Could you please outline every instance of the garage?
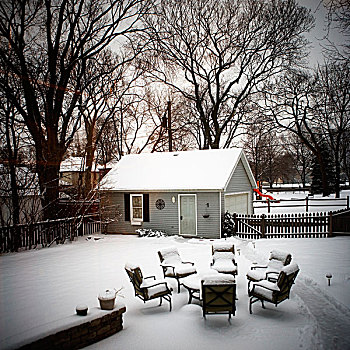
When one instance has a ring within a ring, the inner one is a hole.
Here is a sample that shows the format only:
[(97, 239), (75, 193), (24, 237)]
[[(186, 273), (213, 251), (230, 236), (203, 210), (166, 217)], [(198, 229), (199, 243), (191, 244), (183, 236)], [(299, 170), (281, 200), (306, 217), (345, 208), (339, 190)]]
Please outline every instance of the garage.
[(237, 194), (229, 194), (225, 195), (225, 211), (227, 211), (230, 213), (249, 214), (248, 209), (249, 208), (248, 203), (249, 193), (239, 193)]

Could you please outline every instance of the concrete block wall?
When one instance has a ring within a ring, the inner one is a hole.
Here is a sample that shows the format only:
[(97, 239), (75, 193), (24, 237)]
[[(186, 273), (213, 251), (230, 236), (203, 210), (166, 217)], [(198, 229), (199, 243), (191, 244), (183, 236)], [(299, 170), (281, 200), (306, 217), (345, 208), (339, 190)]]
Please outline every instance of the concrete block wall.
[(21, 347), (22, 350), (28, 350), (67, 349), (80, 349), (110, 336), (122, 330), (123, 326), (123, 314), (127, 309), (124, 307), (119, 309), (110, 311), (105, 315), (101, 315), (95, 319), (60, 331)]

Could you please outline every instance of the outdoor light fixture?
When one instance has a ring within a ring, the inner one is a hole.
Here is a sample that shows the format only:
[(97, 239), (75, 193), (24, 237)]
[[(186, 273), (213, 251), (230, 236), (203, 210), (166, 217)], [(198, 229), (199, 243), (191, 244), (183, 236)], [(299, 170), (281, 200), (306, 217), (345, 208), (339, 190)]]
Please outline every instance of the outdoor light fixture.
[(175, 203), (176, 201), (176, 197), (174, 196), (173, 195), (171, 199), (172, 203)]
[(253, 240), (252, 244), (254, 249), (255, 249), (255, 242)]
[(327, 273), (326, 276), (326, 277), (328, 280), (328, 286), (330, 286), (330, 282), (332, 277), (332, 274), (331, 273)]
[(240, 248), (237, 248), (238, 255), (240, 255)]

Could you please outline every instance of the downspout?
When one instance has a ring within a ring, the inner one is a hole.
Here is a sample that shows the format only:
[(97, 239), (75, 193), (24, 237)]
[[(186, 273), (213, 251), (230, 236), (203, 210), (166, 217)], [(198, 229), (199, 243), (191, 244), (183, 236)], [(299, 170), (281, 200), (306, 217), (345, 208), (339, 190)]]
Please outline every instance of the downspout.
[(219, 209), (220, 213), (219, 218), (219, 231), (220, 235), (219, 238), (223, 237), (222, 236), (221, 233), (222, 235), (222, 208), (221, 195), (221, 191), (219, 191)]

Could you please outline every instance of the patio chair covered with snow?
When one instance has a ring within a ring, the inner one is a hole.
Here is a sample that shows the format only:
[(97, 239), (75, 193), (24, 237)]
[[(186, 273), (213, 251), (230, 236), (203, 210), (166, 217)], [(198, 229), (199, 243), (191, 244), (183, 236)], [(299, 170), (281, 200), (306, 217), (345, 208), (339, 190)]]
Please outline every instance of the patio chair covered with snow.
[(172, 289), (168, 287), (167, 282), (163, 280), (158, 280), (153, 276), (144, 277), (141, 270), (139, 266), (134, 265), (130, 264), (126, 264), (125, 269), (132, 284), (134, 288), (135, 296), (139, 298), (145, 302), (153, 299), (160, 298), (160, 306), (162, 303), (162, 298), (169, 302), (170, 306), (170, 312), (172, 308), (171, 298)]
[(291, 255), (292, 254), (276, 250), (272, 250), (270, 254), (269, 260), (267, 265), (259, 266), (260, 265), (255, 266), (251, 266), (251, 270), (247, 274), (246, 276), (248, 280), (248, 291), (251, 282), (257, 282), (262, 280), (267, 279), (274, 281), (276, 281), (278, 275), (282, 268), (290, 264), (292, 259)]
[(265, 279), (258, 282), (254, 282), (252, 286), (248, 291), (248, 294), (250, 298), (249, 303), (249, 310), (252, 314), (252, 304), (260, 300), (264, 309), (264, 301), (272, 303), (277, 307), (278, 304), (289, 298), (291, 288), (294, 282), (299, 271), (299, 266), (295, 263), (288, 265), (283, 267), (279, 273), (276, 281), (275, 282)]
[(160, 260), (163, 271), (164, 277), (176, 278), (178, 285), (178, 292), (180, 292), (180, 279), (196, 273), (197, 273), (196, 269), (193, 262), (187, 262), (182, 260), (176, 247), (168, 247), (158, 251), (158, 255)]
[(202, 302), (203, 317), (209, 314), (228, 314), (230, 320), (231, 315), (235, 315), (236, 305), (235, 306), (236, 296), (236, 289), (235, 278), (231, 275), (224, 275), (226, 276), (218, 275), (216, 276), (212, 275), (207, 277), (203, 277), (201, 282)]
[(235, 261), (234, 249), (234, 245), (232, 243), (224, 242), (219, 242), (221, 243), (216, 243), (212, 245), (212, 259), (211, 268), (214, 269), (220, 273), (230, 274), (237, 275), (238, 271), (237, 265)]

